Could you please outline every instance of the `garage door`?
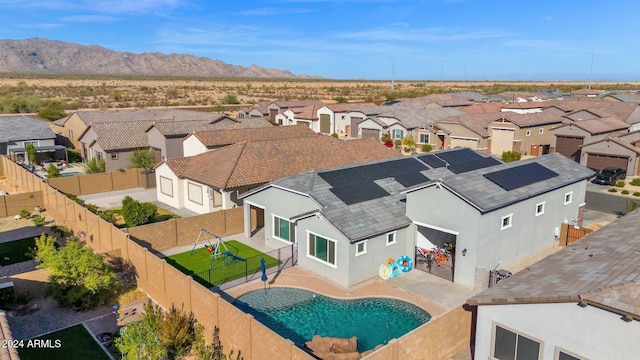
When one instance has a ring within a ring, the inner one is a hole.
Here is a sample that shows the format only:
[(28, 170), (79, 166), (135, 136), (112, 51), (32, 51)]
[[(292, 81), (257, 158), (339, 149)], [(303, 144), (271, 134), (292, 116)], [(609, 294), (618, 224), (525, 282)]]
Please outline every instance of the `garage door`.
[(361, 129), (361, 137), (364, 138), (374, 138), (379, 139), (380, 137), (380, 131), (376, 129), (363, 129), (365, 128)]
[(330, 132), (330, 116), (327, 114), (321, 114), (320, 117), (320, 132), (325, 134), (329, 134)]
[(557, 152), (575, 161), (580, 162), (580, 156), (581, 152), (579, 148), (583, 143), (583, 138), (576, 137), (562, 136), (556, 136), (556, 152)]
[(621, 168), (627, 171), (628, 157), (620, 156), (609, 155), (599, 154), (595, 154), (587, 153), (587, 167), (593, 168), (599, 171), (607, 167)]
[(502, 155), (503, 152), (513, 150), (513, 143), (515, 131), (514, 129), (492, 128), (491, 141), (491, 153), (497, 155)]
[(478, 139), (469, 138), (451, 137), (450, 140), (450, 146), (451, 148), (462, 147), (472, 149), (477, 149), (478, 141)]

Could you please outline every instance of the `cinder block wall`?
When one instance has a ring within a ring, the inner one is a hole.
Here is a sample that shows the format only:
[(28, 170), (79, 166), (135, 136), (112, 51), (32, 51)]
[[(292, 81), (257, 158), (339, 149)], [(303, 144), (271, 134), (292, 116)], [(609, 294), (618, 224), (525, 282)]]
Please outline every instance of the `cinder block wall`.
[(139, 187), (141, 186), (141, 173), (142, 169), (129, 169), (103, 173), (91, 174), (80, 176), (63, 177), (47, 179), (46, 182), (53, 187), (65, 193), (76, 195), (84, 195), (116, 190), (120, 190)]

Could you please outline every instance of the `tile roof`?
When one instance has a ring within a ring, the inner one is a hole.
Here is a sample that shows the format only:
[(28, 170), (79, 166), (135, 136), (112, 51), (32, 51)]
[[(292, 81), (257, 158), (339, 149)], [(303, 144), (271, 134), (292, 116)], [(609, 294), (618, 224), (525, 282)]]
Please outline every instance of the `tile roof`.
[(317, 120), (318, 118), (317, 113), (316, 113), (318, 109), (323, 106), (318, 106), (317, 104), (313, 104), (313, 105), (304, 106), (291, 109), (294, 113), (296, 118), (299, 119)]
[(326, 107), (335, 112), (345, 112), (365, 107), (373, 107), (378, 106), (373, 103), (361, 102), (351, 102), (347, 103), (343, 103), (327, 104), (323, 106)]
[(153, 121), (146, 131), (154, 127), (162, 134), (169, 137), (174, 137), (185, 136), (195, 131), (206, 130), (231, 129), (251, 128), (260, 127), (268, 127), (272, 126), (269, 122), (262, 118), (234, 119), (221, 114), (218, 118), (212, 119), (176, 121), (170, 120)]
[(192, 120), (213, 120), (218, 118), (223, 114), (188, 110), (174, 109), (129, 109), (107, 110), (90, 110), (76, 111), (75, 113), (87, 126), (91, 123), (104, 122), (146, 121), (173, 120), (177, 121)]
[(0, 116), (0, 143), (6, 143), (10, 141), (34, 140), (51, 139), (55, 139), (56, 135), (45, 121), (25, 116)]
[(407, 129), (423, 128), (430, 124), (434, 124), (443, 119), (463, 114), (461, 111), (453, 108), (438, 108), (416, 109), (397, 109), (397, 108), (390, 111), (378, 114), (377, 117), (389, 117), (394, 118)]
[(596, 95), (600, 94), (604, 92), (603, 90), (599, 90), (584, 88), (580, 89), (578, 89), (570, 92), (571, 94), (576, 95)]
[(569, 100), (560, 100), (545, 102), (546, 106), (554, 106), (568, 113), (579, 110), (602, 110), (607, 112), (610, 116), (614, 116), (621, 120), (626, 121), (629, 117), (640, 105), (636, 103), (634, 103), (607, 101), (599, 98), (581, 97), (583, 98), (573, 98)]
[(397, 158), (401, 155), (397, 152), (387, 148), (376, 139), (340, 140), (329, 136), (315, 135), (310, 137), (301, 137), (262, 141), (243, 142), (215, 149), (202, 154), (181, 159), (167, 159), (166, 163), (178, 177), (190, 179), (218, 189), (230, 189), (261, 184), (308, 171), (379, 159)]
[(468, 300), (468, 304), (477, 305), (536, 303), (559, 302), (577, 302), (582, 300), (589, 304), (619, 311), (631, 315), (640, 321), (640, 211), (633, 211), (559, 251), (551, 255)]
[(436, 104), (442, 107), (456, 107), (467, 106), (473, 104), (467, 98), (453, 94), (434, 94), (415, 98), (405, 98), (392, 100), (386, 103), (386, 105), (399, 105), (407, 108), (418, 109), (425, 108), (431, 104)]
[(502, 107), (504, 104), (497, 102), (491, 102), (487, 103), (478, 103), (468, 106), (459, 109), (465, 113), (470, 114), (487, 113), (500, 112)]
[(10, 328), (8, 320), (4, 311), (0, 311), (0, 340), (2, 343), (4, 345), (0, 347), (0, 360), (19, 360), (19, 355), (16, 347), (12, 346), (6, 346), (7, 342), (14, 340)]
[(522, 128), (549, 124), (562, 123), (562, 117), (550, 112), (544, 112), (521, 114), (510, 112), (496, 112), (464, 114), (440, 120), (438, 123), (447, 124), (459, 124), (484, 137), (489, 137), (488, 125), (492, 122), (503, 119), (508, 121)]
[(304, 124), (285, 126), (273, 126), (269, 124), (267, 127), (259, 127), (239, 129), (203, 130), (194, 132), (194, 136), (205, 146), (209, 148), (243, 142), (248, 142), (268, 140), (290, 139), (302, 137), (313, 137), (320, 136)]
[(53, 120), (53, 124), (60, 126), (64, 126), (64, 125), (66, 122), (71, 116), (72, 115), (68, 115), (68, 116), (58, 119), (54, 121)]
[(629, 124), (623, 121), (613, 117), (609, 117), (605, 118), (600, 118), (578, 121), (574, 121), (569, 124), (565, 124), (565, 126), (575, 126), (588, 132), (593, 135), (599, 134), (608, 133), (619, 131), (627, 131), (629, 127)]
[(96, 142), (106, 151), (128, 150), (145, 148), (149, 146), (148, 137), (145, 131), (148, 129), (151, 123), (150, 121), (128, 121), (124, 122), (99, 122), (90, 124), (88, 131), (93, 130), (96, 135)]

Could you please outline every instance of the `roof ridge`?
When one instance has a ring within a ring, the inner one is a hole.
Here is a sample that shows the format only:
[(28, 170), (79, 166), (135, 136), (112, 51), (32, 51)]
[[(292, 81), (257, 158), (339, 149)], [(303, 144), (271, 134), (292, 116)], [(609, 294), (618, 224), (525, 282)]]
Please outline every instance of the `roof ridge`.
[(235, 145), (241, 145), (234, 162), (233, 168), (232, 169), (229, 173), (224, 183), (224, 187), (225, 189), (229, 188), (229, 184), (235, 173), (238, 166), (239, 161), (241, 158), (246, 148), (246, 144), (249, 142), (246, 141), (238, 143)]

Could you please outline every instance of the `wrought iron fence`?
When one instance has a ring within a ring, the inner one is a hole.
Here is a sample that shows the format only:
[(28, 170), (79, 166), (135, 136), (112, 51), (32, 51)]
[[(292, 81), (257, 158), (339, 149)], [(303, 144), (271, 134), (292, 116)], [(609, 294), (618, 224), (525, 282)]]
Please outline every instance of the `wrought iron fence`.
[(205, 286), (210, 288), (214, 287), (221, 290), (228, 289), (262, 277), (261, 264), (261, 259), (265, 258), (266, 272), (267, 276), (272, 277), (270, 276), (297, 264), (297, 244), (291, 244), (291, 245), (248, 258), (229, 260), (222, 266), (217, 267), (201, 272), (192, 275), (193, 279)]

